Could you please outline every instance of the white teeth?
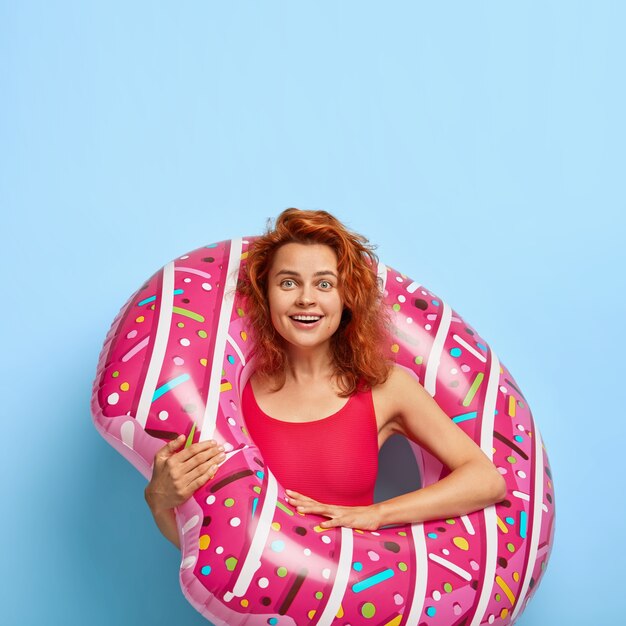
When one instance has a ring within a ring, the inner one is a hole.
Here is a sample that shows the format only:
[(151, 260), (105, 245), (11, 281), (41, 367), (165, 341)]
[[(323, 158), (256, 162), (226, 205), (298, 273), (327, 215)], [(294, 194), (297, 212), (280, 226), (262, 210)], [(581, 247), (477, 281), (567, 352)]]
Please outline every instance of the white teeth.
[(316, 321), (322, 318), (318, 316), (296, 315), (291, 317), (293, 318), (292, 319), (299, 321)]

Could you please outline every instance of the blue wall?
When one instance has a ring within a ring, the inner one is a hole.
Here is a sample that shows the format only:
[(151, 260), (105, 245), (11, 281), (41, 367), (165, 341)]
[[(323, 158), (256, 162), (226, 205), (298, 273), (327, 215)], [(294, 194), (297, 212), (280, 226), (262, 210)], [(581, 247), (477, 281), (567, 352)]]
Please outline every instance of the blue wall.
[(2, 282), (0, 383), (3, 438), (0, 473), (3, 493), (0, 622), (8, 624), (206, 624), (179, 592), (177, 552), (158, 533), (143, 502), (143, 478), (101, 439), (91, 424), (88, 401), (100, 346), (117, 311), (141, 282), (171, 258), (206, 243), (262, 230), (266, 219), (288, 206), (327, 209), (378, 243), (380, 258), (438, 293), (483, 335), (514, 375), (531, 404), (551, 458), (557, 494), (557, 534), (549, 569), (519, 625), (617, 623), (624, 609), (609, 581), (623, 578), (624, 489), (617, 479), (623, 468), (624, 314), (625, 159), (624, 6), (621, 2), (428, 3), (406, 2), (29, 2), (0, 2), (0, 222)]

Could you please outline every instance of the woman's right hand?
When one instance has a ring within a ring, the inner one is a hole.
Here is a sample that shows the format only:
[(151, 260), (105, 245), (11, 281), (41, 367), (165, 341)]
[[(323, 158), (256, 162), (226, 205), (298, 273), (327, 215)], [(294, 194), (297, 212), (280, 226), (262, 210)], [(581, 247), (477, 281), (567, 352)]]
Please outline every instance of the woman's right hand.
[(152, 477), (145, 491), (146, 500), (153, 514), (163, 511), (173, 509), (189, 499), (197, 489), (203, 485), (216, 474), (219, 465), (225, 458), (224, 447), (211, 440), (193, 444), (179, 452), (185, 441), (185, 435), (180, 435), (177, 439), (170, 441), (157, 452), (154, 458), (153, 472)]

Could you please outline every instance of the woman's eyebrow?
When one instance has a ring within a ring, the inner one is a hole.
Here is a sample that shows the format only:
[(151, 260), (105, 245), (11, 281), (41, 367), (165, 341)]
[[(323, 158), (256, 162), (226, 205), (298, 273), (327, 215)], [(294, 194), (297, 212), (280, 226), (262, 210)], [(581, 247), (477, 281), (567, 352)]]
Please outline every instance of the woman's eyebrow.
[[(297, 271), (286, 269), (282, 269), (277, 272), (275, 276), (285, 275), (289, 276), (300, 277), (300, 275)], [(336, 273), (330, 270), (322, 270), (314, 273), (313, 276), (317, 277), (320, 276), (331, 275), (337, 279)]]

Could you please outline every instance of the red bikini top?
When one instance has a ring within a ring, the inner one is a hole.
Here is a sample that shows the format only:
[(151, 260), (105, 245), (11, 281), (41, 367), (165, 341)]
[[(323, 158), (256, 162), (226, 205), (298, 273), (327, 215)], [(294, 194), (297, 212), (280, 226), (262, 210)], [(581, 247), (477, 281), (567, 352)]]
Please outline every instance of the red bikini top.
[(324, 503), (348, 506), (369, 505), (374, 502), (374, 491), (378, 467), (378, 431), (371, 390), (356, 393), (349, 397), (343, 408), (327, 417), (316, 421), (294, 423), (272, 418), (261, 410), (257, 403), (249, 381), (242, 393), (242, 411), (248, 431), (261, 452), (267, 465), (282, 486)]

